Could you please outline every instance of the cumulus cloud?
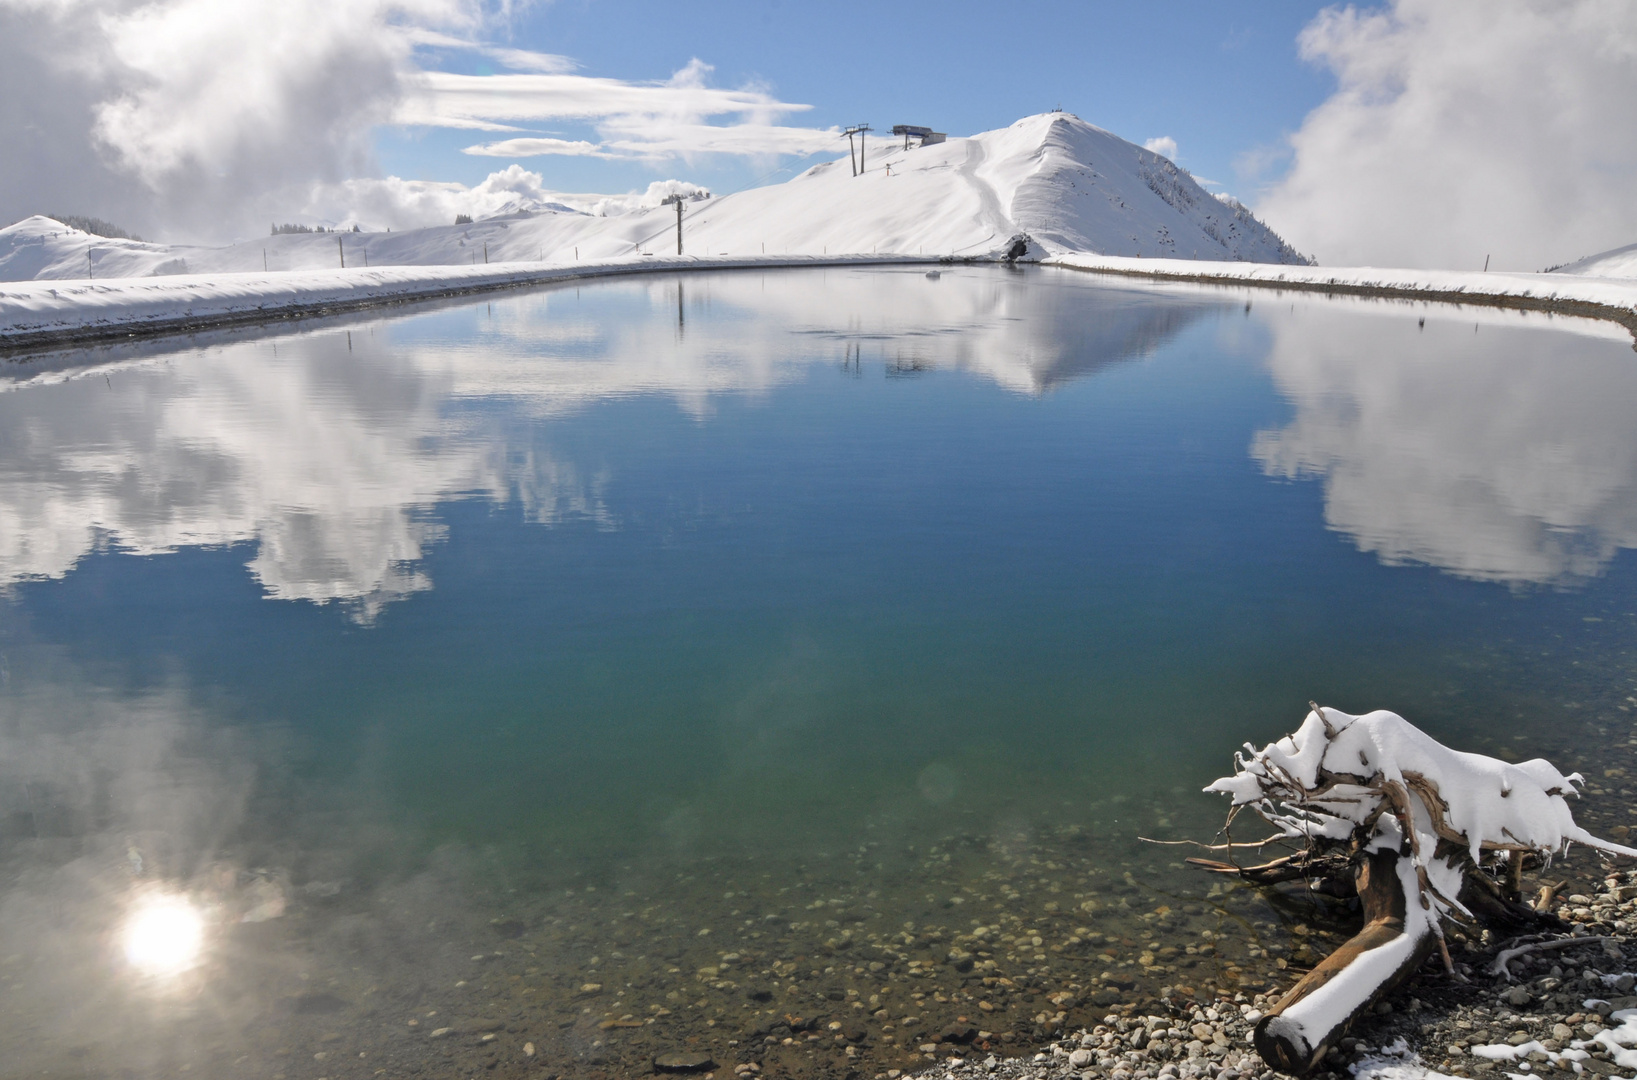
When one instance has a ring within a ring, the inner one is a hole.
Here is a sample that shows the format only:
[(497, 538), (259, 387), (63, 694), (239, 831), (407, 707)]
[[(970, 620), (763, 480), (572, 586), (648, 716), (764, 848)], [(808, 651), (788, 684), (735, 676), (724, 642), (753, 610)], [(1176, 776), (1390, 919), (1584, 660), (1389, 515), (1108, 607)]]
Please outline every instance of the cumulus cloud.
[(1298, 38), (1303, 57), (1330, 67), (1339, 82), (1335, 94), (1310, 114), (1290, 141), (1294, 157), (1288, 174), (1259, 201), (1257, 211), (1294, 245), (1326, 262), (1477, 268), (1489, 254), (1492, 268), (1534, 269), (1637, 239), (1637, 204), (1629, 196), (1637, 176), (1637, 126), (1630, 122), (1630, 103), (1637, 99), (1637, 7), (1624, 0), (1521, 0), (1503, 5), (1474, 0), (1395, 0), (1385, 9), (1330, 8), (1320, 14)]
[(472, 35), (485, 24), (480, 0), (245, 0), (227, 5), (208, 0), (81, 0), (48, 4), (34, 0), (0, 0), (0, 137), (8, 151), (0, 157), (0, 215), (9, 220), (54, 207), (96, 214), (146, 231), (179, 222), (248, 224), (248, 207), (290, 185), (370, 172), (369, 130), (390, 117), (413, 74), (411, 26)]
[[(458, 198), (450, 186), (377, 178), (370, 140), (378, 126), (396, 124), (501, 132), (514, 137), (468, 147), (468, 154), (515, 158), (561, 155), (658, 161), (716, 153), (760, 158), (833, 149), (833, 134), (780, 124), (811, 106), (784, 102), (762, 87), (711, 87), (711, 66), (695, 59), (664, 81), (638, 82), (579, 74), (571, 57), (491, 44), (484, 38), (505, 23), (508, 0), (69, 0), (0, 0), (0, 185), (0, 224), (45, 211), (88, 213), (164, 239), (219, 240), (254, 232), (353, 190), (376, 203), (393, 194), (403, 206)], [(505, 69), (501, 74), (467, 76), (422, 67), (453, 52), (480, 56)], [(549, 121), (592, 125), (599, 142), (537, 129)], [(360, 206), (333, 217), (368, 218)]]
[(708, 197), (708, 190), (694, 183), (675, 179), (652, 181), (644, 190), (618, 194), (561, 192), (547, 185), (543, 175), (514, 162), (471, 187), (453, 182), (413, 181), (396, 177), (355, 179), (311, 188), (296, 209), (297, 217), (348, 227), (356, 222), (372, 232), (382, 228), (402, 230), (450, 223), (460, 213), (478, 219), (523, 211), (565, 209), (596, 216), (609, 216), (659, 206), (668, 196)]
[(1144, 145), (1145, 149), (1158, 154), (1174, 162), (1177, 156), (1178, 148), (1174, 138), (1167, 136), (1159, 136), (1145, 141)]

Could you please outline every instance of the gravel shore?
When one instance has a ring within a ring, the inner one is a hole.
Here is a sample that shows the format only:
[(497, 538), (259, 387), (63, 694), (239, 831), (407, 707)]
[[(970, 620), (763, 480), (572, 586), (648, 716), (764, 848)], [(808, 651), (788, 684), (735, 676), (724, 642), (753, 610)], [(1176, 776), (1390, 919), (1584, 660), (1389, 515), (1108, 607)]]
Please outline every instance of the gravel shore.
[[(1637, 945), (1637, 871), (1609, 875), (1595, 894), (1570, 893), (1556, 910), (1569, 926), (1565, 932), (1502, 940), (1490, 936), (1455, 954), (1462, 983), (1430, 965), (1390, 996), (1333, 1051), (1321, 1080), (1351, 1075), (1360, 1080), (1410, 1080), (1424, 1076), (1475, 1077), (1557, 1072), (1630, 1077), (1637, 1073), (1637, 1028), (1637, 976), (1626, 958)], [(958, 1047), (924, 1048), (938, 1063), (913, 1074), (919, 1077), (984, 1077), (996, 1080), (1270, 1080), (1279, 1075), (1264, 1064), (1251, 1045), (1253, 1025), (1277, 998), (1242, 993), (1205, 1002), (1168, 998), (1162, 1012), (1105, 1015), (1101, 1024), (1064, 1035), (1030, 1057), (1008, 1058), (965, 1053)], [(1504, 950), (1537, 946), (1509, 961), (1509, 976), (1499, 972), (1496, 959)], [(901, 1072), (890, 1069), (875, 1080), (898, 1080)], [(754, 1072), (741, 1064), (738, 1075)]]

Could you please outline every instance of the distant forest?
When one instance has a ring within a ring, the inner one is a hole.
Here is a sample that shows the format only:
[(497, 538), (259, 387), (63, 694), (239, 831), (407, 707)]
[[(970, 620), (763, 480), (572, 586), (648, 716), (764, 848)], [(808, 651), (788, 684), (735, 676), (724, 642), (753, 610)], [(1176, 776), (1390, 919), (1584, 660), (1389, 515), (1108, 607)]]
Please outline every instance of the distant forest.
[(77, 230), (107, 238), (123, 239), (141, 242), (142, 238), (123, 229), (116, 225), (98, 218), (71, 214), (49, 214), (51, 218)]
[(286, 223), (271, 225), (271, 235), (292, 234), (304, 234), (327, 233), (342, 231), (361, 232), (360, 226), (356, 224), (349, 230), (340, 230), (330, 229), (322, 226), (312, 227), (300, 224)]

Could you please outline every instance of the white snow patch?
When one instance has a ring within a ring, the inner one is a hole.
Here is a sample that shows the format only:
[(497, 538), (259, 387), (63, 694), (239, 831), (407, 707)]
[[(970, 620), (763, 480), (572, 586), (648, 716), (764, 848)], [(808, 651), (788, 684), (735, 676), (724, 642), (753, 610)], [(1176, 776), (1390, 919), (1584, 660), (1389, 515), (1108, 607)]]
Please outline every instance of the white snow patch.
[(1609, 1050), (1616, 1065), (1625, 1070), (1637, 1070), (1637, 1049), (1631, 1049), (1637, 1042), (1637, 1008), (1615, 1011), (1609, 1019), (1620, 1022), (1617, 1027), (1607, 1028), (1587, 1040), (1577, 1040), (1571, 1044), (1572, 1050), (1585, 1051), (1597, 1048), (1603, 1048)]
[(1448, 1075), (1426, 1066), (1418, 1055), (1411, 1051), (1404, 1039), (1400, 1038), (1389, 1045), (1368, 1053), (1350, 1067), (1350, 1071), (1357, 1080), (1425, 1080), (1444, 1077)]

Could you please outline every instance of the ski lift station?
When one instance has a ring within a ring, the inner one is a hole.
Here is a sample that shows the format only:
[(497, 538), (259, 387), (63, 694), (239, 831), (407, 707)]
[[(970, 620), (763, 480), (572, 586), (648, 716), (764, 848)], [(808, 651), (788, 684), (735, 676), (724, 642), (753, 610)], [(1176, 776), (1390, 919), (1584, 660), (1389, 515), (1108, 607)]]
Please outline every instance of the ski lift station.
[(893, 136), (902, 136), (904, 140), (904, 149), (910, 149), (912, 138), (919, 141), (915, 144), (922, 147), (945, 142), (947, 137), (945, 133), (936, 132), (926, 127), (911, 125), (896, 125), (891, 129)]

